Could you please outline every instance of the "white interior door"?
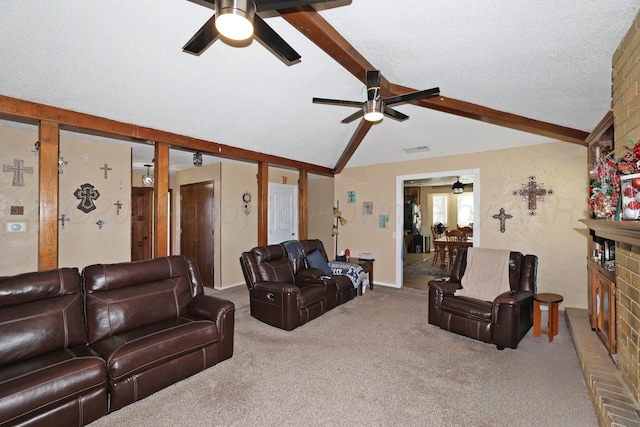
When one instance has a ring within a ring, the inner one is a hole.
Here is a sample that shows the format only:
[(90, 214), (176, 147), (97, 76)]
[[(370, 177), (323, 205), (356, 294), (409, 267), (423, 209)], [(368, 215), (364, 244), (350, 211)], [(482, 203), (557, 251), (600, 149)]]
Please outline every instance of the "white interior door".
[(269, 226), (268, 235), (268, 244), (276, 244), (288, 240), (293, 240), (298, 239), (298, 187), (295, 185), (269, 183), (269, 196), (268, 219)]

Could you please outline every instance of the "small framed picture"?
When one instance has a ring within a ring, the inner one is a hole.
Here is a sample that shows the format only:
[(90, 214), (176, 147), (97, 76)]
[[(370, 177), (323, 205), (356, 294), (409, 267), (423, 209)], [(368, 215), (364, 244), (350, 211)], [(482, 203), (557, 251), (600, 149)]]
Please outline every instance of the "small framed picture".
[(363, 202), (363, 215), (373, 215), (373, 202)]
[(390, 215), (386, 214), (382, 214), (380, 215), (379, 216), (379, 228), (389, 228), (390, 219)]
[(347, 202), (350, 203), (356, 203), (357, 200), (356, 195), (356, 191), (352, 190), (348, 191), (347, 192)]

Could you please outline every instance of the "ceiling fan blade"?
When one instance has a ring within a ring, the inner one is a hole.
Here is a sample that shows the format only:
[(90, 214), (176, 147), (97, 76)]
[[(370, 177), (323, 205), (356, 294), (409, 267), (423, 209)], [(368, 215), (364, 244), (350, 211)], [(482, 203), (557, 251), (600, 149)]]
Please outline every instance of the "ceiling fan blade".
[(363, 103), (364, 102), (356, 101), (341, 100), (320, 98), (314, 97), (312, 100), (313, 103), (325, 104), (334, 105), (347, 106), (358, 107), (362, 107)]
[(366, 70), (367, 93), (367, 97), (369, 101), (380, 98), (380, 70)]
[(303, 6), (319, 3), (327, 2), (333, 0), (255, 0), (256, 12), (264, 11), (273, 10)]
[(435, 86), (435, 88), (419, 91), (409, 93), (384, 99), (385, 105), (391, 105), (408, 102), (412, 100), (421, 99), (437, 96), (440, 94), (439, 88)]
[(360, 109), (351, 115), (341, 121), (341, 123), (350, 123), (358, 118), (362, 117), (364, 115), (364, 111), (362, 108)]
[(200, 29), (185, 45), (182, 49), (185, 52), (196, 55), (200, 55), (205, 50), (217, 39), (219, 34), (214, 25), (215, 16), (214, 14)]
[(406, 115), (385, 105), (384, 110), (384, 114), (390, 117), (399, 121), (403, 121), (409, 118), (410, 117)]
[(256, 14), (254, 17), (254, 36), (262, 42), (289, 65), (301, 58), (299, 54), (288, 44), (261, 18)]

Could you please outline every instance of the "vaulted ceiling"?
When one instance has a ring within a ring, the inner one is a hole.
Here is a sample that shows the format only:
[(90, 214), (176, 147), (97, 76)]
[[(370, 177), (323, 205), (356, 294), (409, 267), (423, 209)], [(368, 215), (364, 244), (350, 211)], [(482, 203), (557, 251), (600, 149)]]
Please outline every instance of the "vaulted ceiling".
[[(611, 106), (611, 57), (640, 8), (638, 1), (594, 2), (590, 0), (539, 1), (528, 0), (464, 1), (407, 0), (397, 3), (386, 0), (341, 0), (259, 14), (301, 56), (301, 60), (289, 66), (256, 40), (238, 48), (219, 39), (197, 57), (183, 52), (182, 47), (214, 12), (200, 1), (172, 0), (38, 2), (34, 0), (5, 0), (0, 17), (0, 94), (322, 166), (333, 169), (530, 145), (559, 140), (580, 144)], [(355, 111), (354, 107), (312, 104), (313, 97), (353, 100), (366, 100), (365, 70), (381, 69), (383, 95), (395, 95), (439, 86), (441, 96), (395, 107), (411, 118), (401, 123), (389, 118), (373, 125), (357, 120), (346, 125), (339, 122)], [(147, 146), (139, 144), (135, 160), (148, 161)], [(427, 146), (410, 154), (405, 149)]]

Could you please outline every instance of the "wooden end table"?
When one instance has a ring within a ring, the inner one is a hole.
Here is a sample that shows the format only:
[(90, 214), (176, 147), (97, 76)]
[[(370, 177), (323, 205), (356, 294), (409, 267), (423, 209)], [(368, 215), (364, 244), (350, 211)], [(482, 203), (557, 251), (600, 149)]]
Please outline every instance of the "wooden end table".
[[(558, 334), (558, 304), (563, 301), (563, 297), (560, 295), (552, 293), (541, 293), (534, 295), (534, 309), (533, 307), (534, 314), (533, 337), (539, 337), (541, 333), (547, 334), (549, 342), (552, 342), (554, 336)], [(548, 321), (547, 330), (541, 330), (541, 312), (540, 305), (545, 303), (548, 307)]]

